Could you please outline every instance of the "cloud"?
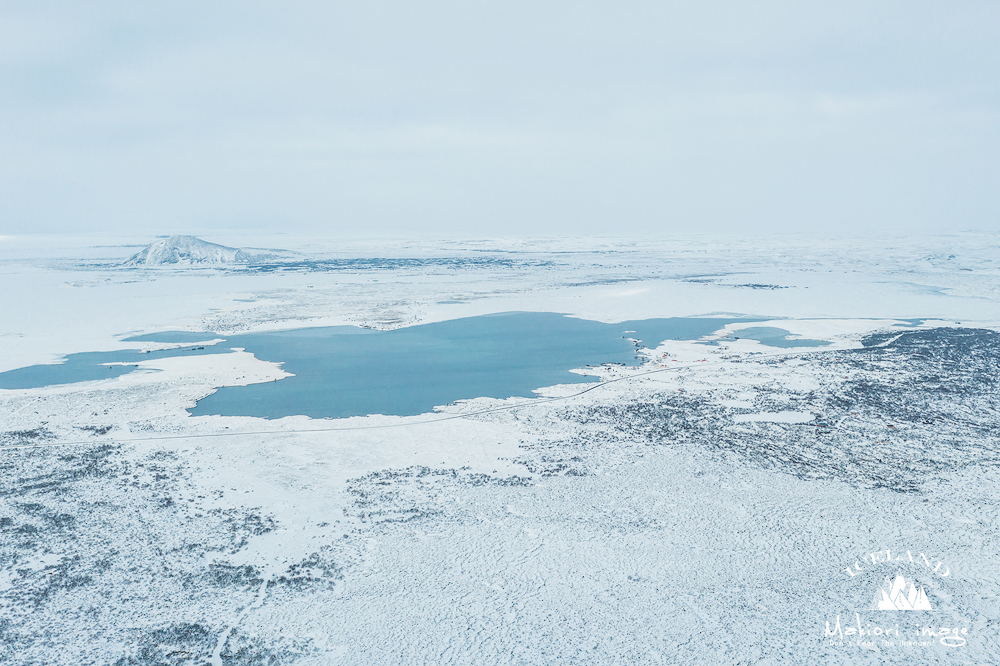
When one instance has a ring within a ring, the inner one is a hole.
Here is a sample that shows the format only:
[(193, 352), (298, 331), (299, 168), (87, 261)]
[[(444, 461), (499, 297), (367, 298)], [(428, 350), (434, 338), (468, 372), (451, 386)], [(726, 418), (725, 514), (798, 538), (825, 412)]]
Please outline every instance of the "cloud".
[(624, 228), (661, 234), (697, 228), (787, 230), (813, 226), (842, 229), (997, 228), (1000, 217), (1000, 90), (993, 74), (1000, 62), (1000, 7), (986, 2), (947, 7), (918, 3), (543, 3), (373, 3), (177, 3), (122, 6), (118, 3), (6, 3), (0, 21), (0, 214), (10, 231), (129, 228), (161, 233), (250, 225), (342, 232), (610, 233)]

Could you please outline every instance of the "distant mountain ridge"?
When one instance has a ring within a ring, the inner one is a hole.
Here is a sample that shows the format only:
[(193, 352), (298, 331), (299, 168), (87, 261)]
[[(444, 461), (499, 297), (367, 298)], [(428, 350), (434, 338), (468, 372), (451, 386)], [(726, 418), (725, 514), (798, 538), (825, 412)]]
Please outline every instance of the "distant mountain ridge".
[(207, 265), (245, 264), (252, 260), (254, 256), (242, 250), (204, 241), (192, 236), (176, 235), (152, 243), (142, 250), (123, 262), (122, 266)]

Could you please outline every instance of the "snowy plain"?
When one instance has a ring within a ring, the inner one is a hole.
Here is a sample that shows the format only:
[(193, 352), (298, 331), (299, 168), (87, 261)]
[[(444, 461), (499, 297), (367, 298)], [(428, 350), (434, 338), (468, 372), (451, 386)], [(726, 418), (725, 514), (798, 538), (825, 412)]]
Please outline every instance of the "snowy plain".
[[(642, 366), (579, 369), (604, 379), (599, 385), (539, 387), (539, 399), (468, 399), (415, 418), (377, 415), (334, 420), (191, 416), (184, 410), (219, 387), (280, 380), (285, 371), (244, 351), (151, 360), (138, 372), (103, 381), (0, 392), (0, 453), (4, 471), (0, 499), (0, 661), (15, 664), (475, 664), (1000, 663), (1000, 506), (997, 372), (1000, 368), (1000, 236), (967, 234), (924, 238), (548, 239), (347, 242), (278, 236), (205, 237), (212, 242), (271, 255), (273, 261), (225, 266), (121, 266), (151, 238), (0, 237), (0, 371), (57, 360), (75, 352), (151, 347), (122, 338), (162, 330), (210, 331), (216, 334), (347, 324), (384, 329), (498, 312), (554, 312), (607, 322), (657, 317), (747, 315), (773, 321), (728, 325), (704, 342), (670, 341), (646, 350)], [(870, 610), (879, 586), (900, 572), (925, 588), (934, 611)], [(797, 337), (830, 341), (829, 347), (778, 349), (737, 337), (746, 326), (779, 326)], [(829, 633), (858, 619), (862, 635)]]

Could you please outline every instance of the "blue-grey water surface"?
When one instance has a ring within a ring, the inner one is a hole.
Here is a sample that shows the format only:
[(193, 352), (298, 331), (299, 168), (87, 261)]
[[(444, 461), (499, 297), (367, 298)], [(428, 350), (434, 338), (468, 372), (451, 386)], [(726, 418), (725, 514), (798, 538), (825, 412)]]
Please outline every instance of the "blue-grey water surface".
[(296, 375), (277, 382), (239, 387), (225, 387), (202, 400), (190, 412), (196, 415), (220, 414), (278, 418), (294, 414), (334, 418), (372, 414), (413, 415), (429, 412), (436, 406), (474, 397), (531, 397), (535, 388), (557, 384), (593, 382), (597, 378), (573, 374), (569, 369), (604, 363), (635, 364), (635, 346), (628, 338), (640, 339), (653, 348), (665, 339), (696, 339), (725, 325), (726, 319), (658, 319), (607, 324), (549, 313), (508, 313), (453, 320), (386, 331), (373, 331), (351, 327), (317, 328), (231, 337), (225, 346), (241, 346), (263, 360), (284, 362), (283, 369)]
[[(550, 313), (514, 312), (452, 320), (386, 331), (343, 326), (226, 336), (226, 341), (213, 346), (194, 344), (221, 337), (213, 333), (165, 332), (133, 337), (126, 340), (193, 344), (189, 347), (146, 353), (131, 350), (71, 354), (62, 364), (33, 366), (0, 373), (0, 388), (27, 388), (108, 378), (136, 370), (136, 366), (103, 366), (110, 362), (134, 363), (153, 358), (191, 354), (225, 353), (240, 346), (260, 359), (279, 363), (294, 376), (274, 382), (238, 387), (225, 387), (199, 401), (190, 413), (277, 418), (293, 415), (333, 418), (372, 414), (413, 415), (431, 411), (434, 407), (474, 397), (531, 397), (534, 389), (555, 384), (592, 382), (597, 379), (572, 373), (569, 369), (604, 363), (635, 364), (635, 346), (628, 338), (640, 340), (645, 346), (654, 347), (668, 339), (696, 340), (734, 321), (762, 321), (743, 318), (663, 318), (608, 324)], [(739, 337), (763, 340), (770, 345), (784, 348), (817, 342), (786, 340), (781, 329), (740, 330)]]

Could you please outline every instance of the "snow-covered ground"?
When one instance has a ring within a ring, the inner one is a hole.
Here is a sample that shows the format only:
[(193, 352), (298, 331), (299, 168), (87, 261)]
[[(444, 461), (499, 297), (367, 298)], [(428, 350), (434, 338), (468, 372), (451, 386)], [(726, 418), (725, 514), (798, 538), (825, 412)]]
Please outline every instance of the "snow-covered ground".
[[(128, 335), (170, 329), (227, 333), (347, 323), (382, 328), (511, 310), (551, 311), (604, 321), (734, 313), (774, 318), (720, 329), (712, 346), (674, 340), (647, 351), (643, 366), (580, 369), (603, 377), (602, 384), (540, 387), (539, 400), (475, 398), (417, 417), (372, 416), (338, 420), (191, 417), (183, 409), (220, 386), (280, 380), (282, 369), (244, 352), (148, 360), (140, 371), (109, 380), (0, 393), (0, 632), (3, 663), (238, 664), (475, 664), (1000, 663), (1000, 521), (998, 377), (1000, 366), (1000, 238), (984, 234), (932, 238), (820, 240), (803, 238), (557, 239), (347, 243), (286, 237), (206, 237), (209, 242), (268, 253), (265, 261), (215, 267), (121, 266), (151, 239), (0, 237), (0, 371), (55, 360), (68, 353), (148, 346), (120, 341)], [(881, 586), (901, 574), (925, 590), (933, 611), (869, 610)], [(831, 341), (829, 347), (774, 349), (738, 336), (745, 326), (777, 326), (801, 338)]]

